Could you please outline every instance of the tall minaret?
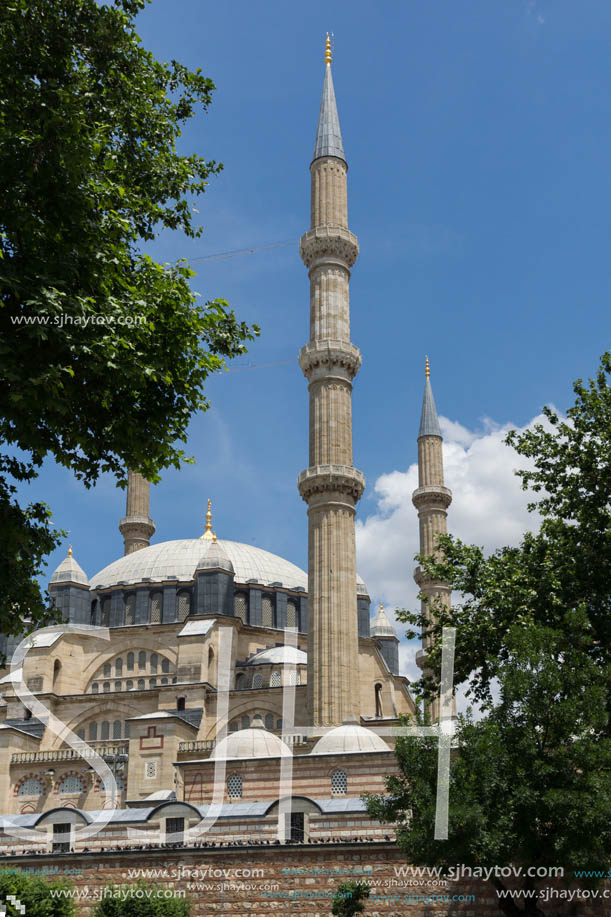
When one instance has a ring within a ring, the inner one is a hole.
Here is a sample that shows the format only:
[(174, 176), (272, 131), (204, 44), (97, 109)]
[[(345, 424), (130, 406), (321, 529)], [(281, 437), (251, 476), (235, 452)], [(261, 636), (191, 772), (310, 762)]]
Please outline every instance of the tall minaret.
[(311, 228), (300, 240), (300, 253), (310, 277), (310, 341), (300, 352), (299, 363), (309, 383), (310, 413), (309, 467), (298, 476), (299, 492), (308, 505), (309, 533), (308, 571), (309, 575), (308, 694), (309, 719), (312, 725), (339, 725), (358, 714), (359, 686), (354, 509), (365, 488), (364, 476), (353, 467), (351, 405), (352, 382), (361, 364), (361, 353), (350, 341), (349, 285), (350, 270), (358, 255), (358, 241), (348, 228), (347, 201), (347, 171), (332, 78), (330, 41), (327, 34), (324, 84), (311, 171)]
[[(435, 540), (437, 536), (447, 532), (447, 510), (452, 500), (452, 493), (444, 484), (442, 448), (442, 439), (430, 379), (429, 361), (427, 356), (425, 364), (425, 385), (418, 439), (418, 459), (419, 485), (412, 495), (412, 501), (418, 511), (420, 539), (420, 555), (432, 555), (436, 553)], [(418, 566), (413, 574), (420, 591), (432, 601), (439, 600), (446, 606), (450, 607), (451, 591), (448, 585), (426, 576)], [(429, 640), (423, 639), (422, 649), (417, 655), (417, 664), (426, 673), (427, 647)], [(426, 711), (434, 722), (439, 718), (439, 705), (436, 701), (427, 706)], [(423, 614), (427, 609), (427, 603), (422, 601)]]
[(155, 531), (155, 524), (149, 516), (150, 506), (150, 483), (140, 474), (128, 470), (128, 480), (126, 502), (126, 516), (119, 521), (119, 529), (124, 538), (124, 554), (126, 555), (149, 546), (150, 540)]

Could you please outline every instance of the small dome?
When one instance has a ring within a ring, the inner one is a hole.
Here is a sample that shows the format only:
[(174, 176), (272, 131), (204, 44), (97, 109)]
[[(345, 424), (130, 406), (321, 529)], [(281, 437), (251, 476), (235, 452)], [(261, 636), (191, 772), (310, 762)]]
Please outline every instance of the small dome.
[(219, 742), (213, 750), (210, 757), (214, 759), (247, 759), (267, 757), (283, 757), (292, 755), (289, 747), (278, 737), (264, 728), (262, 719), (257, 716), (253, 720), (253, 727), (231, 733)]
[(73, 556), (71, 546), (70, 546), (67, 557), (62, 561), (53, 573), (50, 580), (50, 585), (55, 585), (73, 583), (89, 587), (89, 582), (87, 576)]
[(211, 542), (200, 558), (197, 564), (196, 572), (218, 569), (234, 574), (235, 570), (233, 565), (227, 554), (218, 542)]
[(376, 733), (371, 730), (356, 724), (349, 724), (334, 728), (320, 738), (310, 753), (311, 755), (332, 754), (344, 754), (389, 751), (389, 747)]
[(307, 654), (303, 651), (295, 647), (287, 646), (278, 646), (260, 652), (247, 661), (247, 665), (282, 664), (307, 665)]
[(384, 611), (382, 604), (380, 604), (378, 612), (372, 622), (370, 632), (372, 637), (391, 637), (397, 639), (396, 630)]

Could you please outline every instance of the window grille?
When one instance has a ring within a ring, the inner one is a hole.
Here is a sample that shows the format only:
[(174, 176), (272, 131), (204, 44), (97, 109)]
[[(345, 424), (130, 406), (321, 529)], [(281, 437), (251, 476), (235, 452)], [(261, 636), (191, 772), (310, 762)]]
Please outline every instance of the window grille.
[(267, 714), (265, 717), (265, 725), (266, 729), (271, 730), (273, 730), (274, 726), (274, 718), (273, 714)]
[(167, 685), (168, 683), (168, 678), (166, 677), (162, 677), (161, 680), (161, 685)]
[(331, 790), (333, 795), (345, 795), (347, 792), (347, 774), (342, 770), (335, 770), (331, 777)]
[(98, 625), (98, 603), (96, 599), (91, 602), (90, 615), (90, 621), (91, 625)]
[(291, 812), (290, 817), (290, 841), (293, 842), (300, 843), (304, 841), (305, 833), (305, 818), (304, 813), (299, 813)]
[(281, 718), (278, 718), (276, 722), (276, 728), (277, 730), (281, 730), (282, 728), (283, 722)]
[(133, 690), (134, 684), (133, 679), (132, 681), (131, 679), (126, 682), (126, 690), (130, 691)]
[(98, 694), (99, 692), (99, 687), (98, 683), (94, 683), (92, 686), (92, 693), (94, 694)]
[(97, 741), (98, 729), (96, 721), (89, 724), (89, 741)]
[(243, 790), (243, 785), (241, 776), (235, 774), (228, 777), (227, 786), (228, 797), (231, 799), (237, 799), (242, 798)]
[(164, 657), (162, 658), (161, 667), (161, 671), (166, 674), (170, 672), (170, 664), (169, 659), (168, 659)]
[(276, 687), (281, 686), (281, 672), (277, 670), (272, 672), (270, 682), (270, 687)]
[(257, 689), (262, 688), (262, 676), (260, 672), (258, 672), (253, 675), (252, 683), (252, 687)]
[(117, 691), (121, 691), (122, 687), (122, 682), (120, 681), (115, 681), (114, 686), (114, 690)]
[(150, 669), (151, 673), (157, 673), (158, 663), (158, 658), (157, 654), (153, 653), (150, 658)]
[(178, 817), (166, 818), (166, 838), (169, 843), (183, 843), (185, 822), (184, 818)]
[(103, 721), (101, 725), (101, 741), (108, 740), (110, 735), (110, 725), (108, 721)]
[(235, 686), (236, 690), (243, 690), (245, 686), (245, 677), (243, 673), (237, 673), (235, 680)]
[(71, 829), (71, 825), (67, 823), (56, 824), (53, 825), (52, 846), (52, 853), (70, 853)]
[(43, 785), (41, 780), (37, 778), (28, 778), (22, 782), (19, 788), (18, 793), (19, 796), (41, 796), (43, 793)]
[(144, 651), (140, 651), (138, 655), (138, 667), (141, 671), (142, 670), (146, 669), (146, 654)]
[(129, 671), (133, 671), (134, 667), (134, 653), (130, 651), (127, 655), (127, 670)]
[(58, 792), (64, 794), (81, 794), (83, 791), (83, 783), (80, 777), (73, 775), (68, 775), (61, 780), (58, 788)]
[(120, 658), (115, 661), (115, 675), (117, 676), (121, 676), (122, 674), (123, 666), (123, 662), (121, 658)]
[(130, 738), (130, 723), (126, 721), (124, 724), (124, 736), (126, 739)]
[(113, 722), (113, 739), (121, 739), (122, 725), (121, 721), (117, 720)]
[(233, 732), (238, 730), (239, 728), (239, 724), (238, 722), (234, 720), (230, 725), (230, 731)]
[(272, 597), (268, 595), (264, 595), (262, 599), (262, 626), (267, 627), (273, 627), (273, 602)]
[(110, 663), (105, 663), (103, 669), (103, 676), (108, 678), (111, 674), (111, 667)]
[(163, 602), (163, 594), (160, 592), (156, 592), (151, 595), (151, 615), (150, 619), (152, 624), (161, 623)]
[(234, 597), (234, 615), (242, 620), (243, 624), (247, 622), (247, 598), (246, 594), (242, 592), (237, 592)]
[(110, 692), (110, 682), (107, 681), (103, 683), (103, 692), (106, 693)]
[(191, 596), (189, 592), (185, 590), (183, 590), (178, 593), (178, 621), (184, 621), (190, 613), (191, 609)]
[(109, 626), (110, 620), (111, 600), (109, 597), (102, 600), (102, 626)]
[(298, 671), (294, 670), (289, 673), (289, 685), (295, 686), (300, 683), (299, 675)]
[(297, 608), (295, 602), (289, 600), (287, 603), (287, 627), (297, 627)]
[(140, 690), (144, 690), (145, 688), (145, 680), (143, 679), (138, 679), (137, 686), (139, 691)]
[(250, 720), (248, 715), (244, 715), (241, 719), (241, 729), (245, 729), (249, 728), (250, 724)]
[(126, 597), (125, 604), (125, 625), (133, 625), (135, 622), (135, 618), (136, 596), (132, 594)]
[(149, 687), (152, 688), (156, 687), (157, 685), (157, 679), (154, 677), (153, 677), (149, 679)]
[(85, 729), (79, 729), (77, 733), (78, 737), (80, 740), (85, 741)]

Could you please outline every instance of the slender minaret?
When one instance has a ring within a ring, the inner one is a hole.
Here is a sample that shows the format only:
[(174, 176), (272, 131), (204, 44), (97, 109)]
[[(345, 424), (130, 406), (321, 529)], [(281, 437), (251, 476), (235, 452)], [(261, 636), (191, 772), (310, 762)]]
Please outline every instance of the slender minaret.
[(309, 383), (310, 415), (309, 467), (298, 476), (299, 492), (308, 505), (309, 533), (309, 555), (308, 712), (311, 725), (339, 725), (358, 714), (359, 685), (355, 540), (355, 506), (364, 491), (364, 476), (353, 467), (351, 407), (352, 382), (361, 364), (361, 353), (350, 341), (349, 288), (350, 270), (358, 255), (358, 241), (348, 228), (347, 199), (347, 171), (332, 78), (330, 41), (327, 34), (324, 83), (311, 174), (311, 228), (300, 240), (300, 253), (310, 277), (310, 341), (300, 352), (299, 363)]
[[(447, 532), (447, 510), (452, 500), (451, 490), (444, 486), (442, 439), (430, 379), (429, 359), (425, 359), (425, 385), (418, 439), (418, 459), (419, 485), (412, 495), (412, 501), (418, 511), (420, 540), (420, 555), (433, 555), (437, 553), (435, 542), (437, 536)], [(446, 607), (450, 607), (451, 591), (448, 585), (426, 576), (421, 568), (416, 567), (414, 578), (421, 591), (430, 601), (422, 601), (422, 613), (428, 613), (430, 602), (441, 601)], [(430, 641), (424, 637), (422, 649), (417, 655), (417, 664), (427, 674), (427, 647)], [(439, 705), (437, 700), (424, 708), (434, 722), (439, 718)]]
[(126, 555), (149, 546), (151, 538), (155, 531), (155, 524), (149, 515), (150, 507), (150, 483), (140, 474), (128, 470), (128, 480), (126, 502), (126, 515), (119, 521), (119, 529), (124, 539), (124, 554)]

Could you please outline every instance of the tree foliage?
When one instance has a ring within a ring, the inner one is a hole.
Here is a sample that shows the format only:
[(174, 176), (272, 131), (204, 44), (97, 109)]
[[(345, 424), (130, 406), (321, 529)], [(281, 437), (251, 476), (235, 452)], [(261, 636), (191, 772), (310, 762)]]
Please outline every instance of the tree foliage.
[(368, 883), (364, 882), (346, 882), (339, 884), (333, 896), (332, 913), (336, 917), (351, 917), (364, 911), (364, 901), (370, 897), (370, 887)]
[(167, 896), (168, 889), (162, 886), (148, 885), (144, 881), (126, 886), (107, 886), (104, 890), (104, 894), (94, 908), (93, 917), (190, 917), (192, 911), (190, 901), (185, 898), (180, 898), (173, 895)]
[[(369, 813), (397, 825), (400, 844), (415, 865), (463, 864), (473, 867), (563, 867), (565, 881), (583, 884), (581, 870), (606, 872), (611, 866), (611, 738), (609, 714), (611, 691), (611, 392), (608, 382), (611, 357), (605, 353), (595, 378), (586, 386), (579, 380), (574, 386), (576, 400), (563, 419), (552, 408), (545, 408), (547, 423), (506, 438), (519, 454), (531, 460), (532, 469), (519, 472), (524, 486), (536, 495), (530, 507), (541, 515), (540, 530), (525, 535), (518, 547), (505, 547), (486, 557), (482, 549), (446, 535), (438, 540), (439, 556), (419, 558), (427, 574), (455, 589), (460, 600), (449, 609), (437, 604), (418, 613), (402, 612), (403, 619), (431, 634), (431, 678), (420, 686), (424, 695), (438, 691), (442, 626), (457, 627), (455, 683), (464, 683), (483, 709), (483, 719), (460, 718), (451, 774), (448, 841), (434, 840), (437, 769), (436, 740), (400, 738), (396, 748), (401, 774), (387, 781), (388, 796), (368, 797)], [(523, 874), (518, 883), (533, 895), (519, 906), (515, 900), (498, 899), (505, 914), (539, 913), (537, 881)], [(501, 891), (504, 878), (496, 875), (491, 879)]]
[[(70, 894), (73, 885), (64, 881), (55, 881), (49, 882), (40, 878), (30, 876), (20, 871), (7, 869), (0, 872), (0, 901), (5, 908), (8, 917), (16, 917), (20, 912), (7, 899), (8, 895), (15, 896), (25, 908), (25, 914), (40, 917), (74, 917), (76, 913), (76, 906)], [(61, 891), (67, 894), (61, 895)]]
[(32, 480), (46, 456), (71, 469), (88, 486), (107, 470), (123, 480), (127, 466), (156, 481), (162, 468), (179, 465), (185, 456), (176, 443), (184, 441), (190, 417), (208, 406), (202, 386), (210, 373), (224, 368), (224, 359), (239, 355), (258, 330), (239, 321), (223, 299), (199, 305), (189, 283), (193, 274), (184, 263), (163, 266), (151, 259), (141, 247), (165, 229), (195, 237), (202, 231), (193, 223), (192, 202), (222, 166), (197, 154), (183, 155), (177, 148), (183, 124), (211, 103), (214, 84), (198, 70), (192, 72), (178, 62), (162, 63), (141, 45), (133, 20), (146, 0), (120, 0), (104, 5), (92, 0), (8, 0), (0, 6), (0, 418), (0, 439), (6, 450), (0, 461), (0, 518), (10, 524), (0, 527), (0, 569), (11, 569), (11, 576), (0, 575), (0, 632), (14, 632), (16, 603), (37, 624), (44, 607), (32, 581), (41, 570), (41, 559), (59, 540), (42, 505), (21, 509), (15, 497), (14, 482)]

